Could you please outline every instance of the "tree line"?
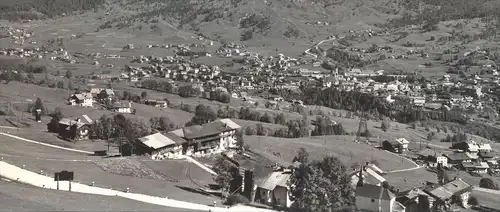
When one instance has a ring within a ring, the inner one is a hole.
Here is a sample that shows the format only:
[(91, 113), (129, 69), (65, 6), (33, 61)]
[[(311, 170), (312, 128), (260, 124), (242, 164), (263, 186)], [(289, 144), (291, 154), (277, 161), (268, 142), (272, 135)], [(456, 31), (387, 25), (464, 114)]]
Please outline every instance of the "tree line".
[(203, 93), (199, 90), (190, 85), (185, 85), (177, 87), (173, 85), (169, 82), (162, 80), (149, 79), (141, 82), (141, 87), (145, 89), (154, 90), (167, 93), (177, 94), (180, 96), (185, 98), (198, 96), (202, 93), (202, 97), (207, 99), (214, 100), (224, 103), (229, 103), (231, 99), (231, 95), (227, 92), (219, 90), (208, 92), (208, 96), (204, 91)]
[(444, 108), (433, 111), (425, 111), (421, 108), (415, 107), (409, 103), (393, 104), (388, 103), (385, 99), (370, 94), (357, 91), (350, 91), (340, 90), (336, 88), (328, 88), (323, 90), (319, 88), (303, 88), (302, 100), (308, 104), (324, 106), (336, 109), (340, 109), (357, 112), (358, 111), (365, 112), (369, 115), (377, 117), (381, 115), (386, 116), (401, 123), (408, 123), (417, 121), (434, 120), (459, 123), (463, 124), (467, 123), (467, 117), (460, 111), (448, 110)]

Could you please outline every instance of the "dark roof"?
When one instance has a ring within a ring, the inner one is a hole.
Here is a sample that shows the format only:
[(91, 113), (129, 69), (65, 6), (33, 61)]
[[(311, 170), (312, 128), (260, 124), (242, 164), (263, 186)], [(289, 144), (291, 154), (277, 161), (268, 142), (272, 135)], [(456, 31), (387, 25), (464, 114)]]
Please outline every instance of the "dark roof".
[(171, 132), (169, 132), (164, 135), (169, 138), (177, 144), (179, 145), (183, 144), (187, 142), (186, 140), (178, 136)]
[(356, 196), (360, 196), (369, 198), (373, 199), (390, 200), (395, 197), (395, 195), (387, 189), (380, 186), (368, 184), (363, 184), (365, 185), (356, 187)]
[(202, 125), (197, 125), (183, 128), (184, 136), (187, 139), (191, 139), (204, 137), (218, 134), (227, 131), (232, 130), (234, 129), (228, 126), (228, 125), (224, 123), (219, 120), (212, 122)]
[(471, 159), (471, 156), (470, 158), (469, 154), (462, 152), (456, 152), (453, 154), (446, 155), (449, 159), (454, 161), (467, 160)]
[[(80, 116), (71, 118), (62, 118), (59, 122), (60, 125), (63, 125), (68, 127), (76, 124), (77, 126), (77, 128), (79, 128), (85, 125), (90, 125), (94, 122), (86, 115), (84, 115)], [(79, 120), (81, 121), (78, 121)]]
[(491, 152), (479, 152), (478, 155), (482, 158), (493, 158), (497, 156), (495, 153)]

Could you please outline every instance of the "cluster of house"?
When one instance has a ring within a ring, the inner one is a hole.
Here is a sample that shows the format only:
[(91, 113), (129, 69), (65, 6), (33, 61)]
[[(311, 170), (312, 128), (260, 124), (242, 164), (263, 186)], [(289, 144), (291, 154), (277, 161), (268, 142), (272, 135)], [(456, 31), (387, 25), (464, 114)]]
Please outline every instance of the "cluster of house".
[[(416, 152), (416, 156), (412, 159), (422, 162), (426, 164), (426, 166), (436, 168), (439, 164), (442, 167), (455, 167), (468, 172), (472, 172), (480, 174), (485, 173), (497, 173), (500, 169), (500, 157), (492, 152), (491, 144), (485, 143), (477, 143), (471, 139), (470, 141), (457, 143), (452, 146), (456, 151), (449, 154), (444, 154), (438, 150), (432, 149), (428, 147)], [(387, 140), (382, 142), (382, 148), (395, 153), (404, 154), (408, 151), (409, 140), (403, 138), (399, 138), (397, 139)]]
[[(181, 155), (198, 156), (215, 153), (219, 153), (223, 151), (233, 149), (237, 147), (236, 131), (242, 128), (230, 119), (220, 119), (201, 125), (197, 125), (185, 127), (164, 133), (156, 133), (139, 138), (132, 143), (133, 147), (125, 149), (133, 149), (133, 154), (141, 155), (148, 154), (152, 159), (159, 160), (169, 158), (175, 158)], [(90, 139), (91, 125), (95, 122), (86, 115), (70, 118), (62, 118), (59, 122), (57, 132), (61, 138), (76, 140), (86, 140)]]
[[(468, 201), (472, 187), (459, 178), (456, 178), (447, 182), (434, 183), (430, 183), (420, 188), (415, 188), (403, 191), (391, 189), (386, 186), (386, 179), (382, 176), (386, 174), (380, 168), (373, 164), (369, 163), (358, 169), (353, 171), (348, 174), (351, 180), (351, 185), (355, 191), (355, 200), (357, 211), (390, 212), (396, 212), (413, 211), (416, 209), (428, 208), (430, 212), (436, 209), (449, 209), (456, 205), (463, 207), (468, 207)], [(286, 208), (291, 206), (293, 202), (290, 190), (290, 179), (293, 173), (294, 169), (297, 165), (294, 162), (293, 167), (286, 169), (278, 169), (271, 173), (256, 185), (256, 196), (255, 201), (264, 204)]]
[[(12, 27), (1, 27), (0, 30), (3, 34), (7, 34), (13, 40), (15, 44), (24, 44), (25, 40), (29, 40), (30, 39), (34, 36), (34, 33), (28, 30), (24, 29), (16, 29)], [(36, 42), (32, 41), (30, 41), (30, 44), (36, 44)]]
[(450, 154), (443, 154), (435, 150), (426, 150), (419, 153), (422, 157), (433, 158), (437, 163), (441, 163), (442, 167), (447, 167), (452, 166), (461, 169), (465, 171), (470, 172), (481, 174), (486, 173), (497, 173), (500, 169), (498, 162), (500, 161), (500, 157), (495, 154), (492, 150), (491, 145), (487, 143), (477, 143), (472, 140), (458, 143), (453, 146), (456, 150), (456, 151)]
[(38, 59), (47, 58), (51, 60), (56, 60), (71, 64), (79, 63), (74, 59), (72, 55), (62, 48), (57, 49), (52, 51), (49, 51), (43, 50), (37, 47), (26, 47), (24, 48), (9, 48), (1, 50), (0, 51), (0, 55), (12, 56), (20, 58), (34, 58)]
[[(113, 89), (109, 88), (91, 88), (88, 92), (84, 92), (72, 94), (68, 99), (68, 104), (73, 106), (82, 107), (94, 107), (94, 102), (98, 102), (104, 104), (109, 100), (113, 99), (115, 93)], [(108, 107), (111, 111), (119, 113), (133, 113), (132, 107), (132, 103), (128, 101), (116, 101), (111, 103)]]
[(125, 72), (118, 76), (121, 79), (134, 82), (148, 78), (153, 76), (173, 80), (187, 82), (197, 82), (211, 80), (218, 76), (221, 72), (221, 68), (216, 65), (206, 65), (192, 62), (181, 57), (177, 56), (156, 57), (154, 56), (140, 56), (133, 59), (132, 62), (143, 63), (149, 63), (149, 66), (145, 67), (139, 67), (125, 66)]

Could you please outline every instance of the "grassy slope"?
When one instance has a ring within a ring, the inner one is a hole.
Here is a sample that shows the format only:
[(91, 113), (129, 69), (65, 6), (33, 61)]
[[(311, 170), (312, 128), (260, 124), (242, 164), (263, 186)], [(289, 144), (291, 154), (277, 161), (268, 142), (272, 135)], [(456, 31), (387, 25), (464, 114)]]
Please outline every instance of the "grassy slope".
[[(258, 45), (265, 43), (282, 46), (291, 45), (284, 34), (290, 30), (295, 31), (300, 39), (295, 41), (314, 39), (320, 37), (324, 37), (339, 30), (345, 30), (368, 26), (368, 24), (384, 23), (397, 6), (389, 1), (338, 1), (326, 7), (321, 3), (314, 3), (307, 1), (297, 3), (284, 0), (263, 2), (258, 0), (244, 1), (227, 0), (213, 1), (202, 0), (180, 1), (168, 1), (149, 0), (141, 1), (135, 0), (129, 2), (126, 6), (122, 6), (123, 14), (127, 16), (126, 20), (131, 20), (138, 25), (149, 26), (152, 20), (161, 20), (161, 15), (170, 21), (172, 25), (177, 26), (184, 30), (201, 33), (211, 38), (230, 41), (239, 40), (241, 33), (246, 30), (253, 30), (254, 37), (250, 43)], [(257, 17), (254, 25), (241, 27), (240, 22), (245, 16), (253, 14)], [(317, 27), (307, 22), (326, 21), (340, 24), (327, 27)], [(268, 25), (269, 29), (261, 32), (260, 28), (253, 26), (263, 20), (268, 20), (270, 24)], [(118, 19), (111, 21), (115, 24), (119, 23)]]
[(0, 205), (2, 205), (2, 211), (192, 211), (176, 208), (172, 208), (153, 205), (121, 198), (68, 192), (45, 189), (33, 187), (26, 185), (10, 182), (0, 181)]
[(245, 139), (245, 143), (249, 145), (252, 149), (255, 149), (270, 153), (275, 152), (281, 154), (282, 158), (290, 162), (296, 154), (298, 149), (303, 147), (308, 151), (311, 156), (311, 159), (320, 159), (324, 156), (329, 155), (335, 156), (339, 158), (349, 166), (356, 162), (362, 164), (372, 160), (377, 160), (381, 167), (383, 169), (387, 171), (414, 167), (414, 165), (410, 163), (384, 151), (375, 149), (369, 145), (354, 143), (355, 136), (337, 136), (317, 137), (293, 139), (253, 136), (247, 136)]

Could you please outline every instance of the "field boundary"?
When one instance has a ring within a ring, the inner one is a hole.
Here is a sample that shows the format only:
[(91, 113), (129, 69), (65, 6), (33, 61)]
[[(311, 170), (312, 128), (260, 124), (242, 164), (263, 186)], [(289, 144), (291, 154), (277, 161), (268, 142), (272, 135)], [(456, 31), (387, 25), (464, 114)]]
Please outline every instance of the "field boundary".
[(75, 149), (63, 147), (55, 145), (45, 143), (32, 140), (24, 138), (6, 133), (0, 132), (0, 135), (2, 135), (6, 136), (20, 140), (27, 142), (45, 146), (59, 149), (68, 151), (80, 153), (89, 154), (93, 155), (95, 153), (93, 152), (87, 151)]

